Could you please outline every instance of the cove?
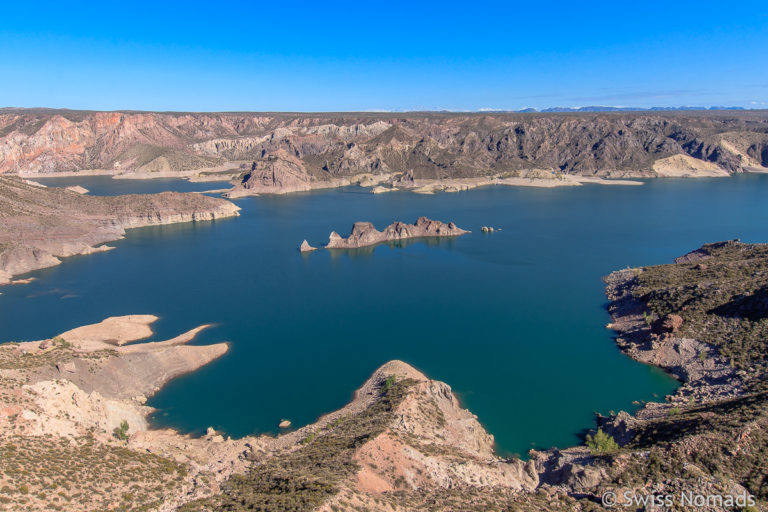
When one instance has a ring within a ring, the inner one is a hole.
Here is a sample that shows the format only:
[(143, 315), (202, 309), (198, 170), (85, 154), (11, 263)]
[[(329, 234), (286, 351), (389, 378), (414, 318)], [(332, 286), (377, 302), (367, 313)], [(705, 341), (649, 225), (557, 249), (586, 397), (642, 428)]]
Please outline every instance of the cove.
[[(608, 329), (601, 276), (621, 267), (664, 263), (707, 242), (735, 238), (748, 242), (768, 241), (768, 175), (745, 175), (729, 179), (653, 180), (636, 187), (589, 185), (575, 188), (539, 189), (490, 187), (453, 194), (422, 196), (404, 192), (374, 195), (358, 187), (282, 196), (237, 199), (242, 217), (212, 222), (133, 230), (109, 252), (67, 259), (61, 266), (32, 273), (37, 282), (0, 288), (0, 340), (36, 340), (117, 314), (150, 313), (160, 316), (153, 339), (167, 339), (204, 322), (216, 325), (199, 336), (199, 343), (231, 341), (231, 352), (209, 366), (173, 381), (150, 400), (154, 425), (199, 434), (209, 425), (233, 437), (256, 433), (275, 433), (282, 417), (300, 426), (344, 405), (352, 393), (380, 364), (398, 358), (451, 385), (462, 401), (494, 435), (501, 455), (580, 443), (579, 433), (593, 426), (593, 413), (636, 409), (632, 401), (661, 399), (676, 388), (676, 382), (659, 370), (636, 363), (619, 352)], [(380, 228), (396, 220), (412, 222), (420, 215), (457, 224), (474, 232), (453, 240), (418, 241), (351, 252), (320, 251), (302, 255), (296, 249), (302, 238), (321, 246), (332, 229), (346, 235), (353, 221), (368, 220)], [(59, 185), (79, 184), (101, 194), (218, 188), (218, 184), (171, 180), (138, 182), (97, 177), (45, 179)], [(480, 233), (481, 225), (501, 226), (502, 232)]]

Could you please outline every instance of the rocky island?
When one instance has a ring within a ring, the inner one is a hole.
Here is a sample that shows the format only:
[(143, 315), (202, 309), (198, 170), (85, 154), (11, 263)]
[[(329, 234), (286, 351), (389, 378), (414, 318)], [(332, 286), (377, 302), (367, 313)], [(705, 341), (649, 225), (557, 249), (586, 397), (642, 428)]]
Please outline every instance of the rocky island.
[(451, 237), (460, 236), (469, 232), (458, 227), (452, 222), (445, 224), (440, 221), (435, 221), (422, 216), (413, 224), (407, 224), (399, 221), (391, 224), (382, 231), (378, 231), (371, 222), (355, 222), (348, 238), (343, 238), (334, 231), (330, 234), (328, 243), (325, 247), (329, 249), (351, 249), (369, 246), (389, 241), (428, 237)]
[(110, 249), (105, 243), (123, 238), (126, 229), (155, 225), (212, 220), (238, 215), (239, 207), (226, 200), (193, 193), (165, 193), (102, 197), (85, 195), (79, 192), (55, 187), (46, 187), (11, 176), (0, 176), (0, 285), (11, 282), (12, 276), (60, 264), (60, 258)]
[(603, 496), (615, 496), (621, 506), (626, 495), (716, 495), (740, 505), (706, 505), (699, 510), (757, 510), (768, 502), (768, 378), (766, 359), (768, 247), (732, 241), (706, 245), (671, 264), (618, 271), (605, 278), (618, 346), (632, 358), (665, 368), (684, 383), (662, 403), (648, 403), (633, 416), (623, 412), (598, 419), (584, 446), (529, 452), (527, 460), (499, 457), (493, 451), (493, 440), (472, 413), (462, 408), (448, 385), (433, 380), (399, 360), (384, 364), (364, 383), (348, 406), (319, 418), (315, 423), (281, 435), (228, 439), (211, 429), (199, 438), (147, 427), (144, 400), (170, 378), (198, 367), (226, 353), (226, 344), (186, 346), (203, 325), (167, 342), (131, 343), (149, 336), (152, 316), (120, 317), (69, 331), (46, 341), (0, 344), (0, 510), (48, 510), (52, 502), (60, 510), (99, 510), (138, 507), (158, 511), (265, 510), (287, 511), (400, 510), (452, 511), (456, 510), (601, 511)]

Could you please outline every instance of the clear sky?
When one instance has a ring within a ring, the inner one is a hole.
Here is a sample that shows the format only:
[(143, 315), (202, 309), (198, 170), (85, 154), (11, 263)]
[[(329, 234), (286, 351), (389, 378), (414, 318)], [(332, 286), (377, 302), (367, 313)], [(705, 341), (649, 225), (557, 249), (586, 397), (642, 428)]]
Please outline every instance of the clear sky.
[(768, 1), (549, 2), (545, 1), (428, 2), (391, 0), (384, 2), (164, 2), (38, 2), (15, 0), (0, 6), (0, 105), (27, 107), (45, 106), (78, 109), (326, 111), (519, 109), (527, 107), (602, 105), (629, 106), (727, 105), (768, 109)]

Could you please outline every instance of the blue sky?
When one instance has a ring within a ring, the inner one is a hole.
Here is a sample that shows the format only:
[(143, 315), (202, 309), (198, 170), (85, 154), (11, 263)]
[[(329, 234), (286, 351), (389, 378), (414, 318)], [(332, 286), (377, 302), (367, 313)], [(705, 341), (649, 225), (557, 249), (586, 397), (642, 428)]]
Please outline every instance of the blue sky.
[(272, 111), (461, 110), (541, 108), (553, 106), (613, 105), (622, 106), (732, 105), (750, 108), (768, 108), (768, 2), (597, 2), (357, 2), (189, 2), (8, 2), (0, 8), (0, 104), (5, 106), (69, 108), (210, 111), (251, 110)]

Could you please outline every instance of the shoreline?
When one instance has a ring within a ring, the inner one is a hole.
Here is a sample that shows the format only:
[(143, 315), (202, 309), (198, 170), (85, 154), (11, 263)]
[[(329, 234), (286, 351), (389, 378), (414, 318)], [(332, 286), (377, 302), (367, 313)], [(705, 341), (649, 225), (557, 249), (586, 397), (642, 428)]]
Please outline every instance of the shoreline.
[[(559, 177), (519, 176), (506, 177), (502, 174), (489, 177), (402, 180), (404, 173), (390, 173), (378, 174), (364, 173), (324, 180), (310, 179), (304, 182), (288, 185), (268, 185), (251, 189), (233, 184), (240, 170), (231, 165), (241, 165), (244, 161), (231, 161), (216, 167), (184, 171), (131, 172), (99, 169), (42, 173), (36, 172), (19, 172), (18, 176), (28, 180), (100, 176), (110, 176), (116, 180), (180, 179), (195, 183), (209, 182), (214, 183), (229, 182), (232, 187), (215, 189), (196, 193), (218, 194), (227, 199), (264, 195), (284, 195), (301, 192), (332, 189), (355, 185), (367, 189), (373, 194), (401, 191), (429, 195), (441, 192), (452, 193), (488, 186), (501, 186), (535, 188), (573, 187), (592, 184), (608, 186), (643, 186), (648, 179), (694, 179), (734, 177), (738, 174), (708, 167), (702, 169), (682, 167), (670, 168), (625, 174), (620, 177), (606, 176), (585, 176), (574, 174), (566, 174)], [(768, 174), (768, 168), (746, 167), (744, 173)]]
[[(226, 354), (229, 344), (187, 345), (206, 325), (201, 325), (167, 341), (135, 343), (152, 335), (150, 324), (158, 319), (151, 314), (109, 318), (99, 323), (75, 328), (49, 340), (0, 345), (0, 355), (29, 353), (33, 357), (46, 357), (52, 351), (70, 350), (80, 355), (71, 360), (56, 356), (57, 365), (20, 374), (0, 364), (0, 385), (28, 374), (20, 395), (32, 412), (20, 414), (26, 437), (30, 430), (73, 438), (84, 428), (95, 425), (97, 442), (110, 446), (119, 444), (109, 432), (119, 429), (119, 420), (129, 418), (124, 447), (136, 451), (145, 450), (189, 466), (191, 470), (181, 485), (185, 492), (172, 495), (157, 510), (174, 510), (183, 503), (206, 506), (230, 499), (226, 484), (235, 473), (249, 479), (256, 468), (290, 463), (291, 458), (312, 449), (314, 440), (336, 435), (338, 425), (347, 425), (359, 437), (357, 418), (365, 418), (385, 399), (391, 382), (405, 386), (393, 406), (395, 415), (382, 416), (383, 426), (372, 433), (365, 430), (367, 441), (353, 450), (357, 467), (323, 506), (342, 503), (350, 494), (371, 506), (394, 491), (403, 492), (399, 479), (428, 468), (429, 472), (405, 480), (415, 499), (430, 499), (426, 489), (446, 494), (458, 483), (503, 501), (512, 497), (535, 506), (553, 505), (565, 500), (557, 510), (570, 510), (580, 500), (595, 500), (607, 489), (617, 489), (612, 479), (614, 464), (604, 465), (608, 456), (627, 464), (635, 459), (645, 466), (645, 452), (631, 445), (637, 433), (675, 417), (676, 411), (744, 397), (748, 387), (742, 375), (711, 345), (677, 335), (678, 323), (656, 322), (649, 324), (645, 314), (648, 306), (630, 295), (634, 281), (642, 269), (624, 269), (604, 277), (612, 322), (607, 327), (617, 332), (616, 342), (623, 354), (639, 362), (662, 368), (683, 383), (665, 402), (648, 402), (633, 415), (623, 412), (607, 417), (596, 417), (596, 426), (613, 436), (622, 448), (615, 454), (594, 454), (584, 446), (530, 452), (530, 460), (500, 458), (494, 449), (492, 435), (486, 432), (473, 414), (461, 406), (448, 385), (430, 379), (406, 363), (391, 360), (373, 373), (343, 408), (321, 415), (315, 422), (274, 437), (262, 434), (231, 439), (210, 428), (204, 436), (196, 437), (153, 427), (146, 419), (151, 410), (145, 405), (146, 399), (175, 377), (195, 370)], [(0, 407), (1, 423), (24, 411)], [(701, 260), (700, 249), (675, 260), (685, 263)], [(71, 405), (57, 397), (63, 393), (74, 400)], [(332, 464), (332, 452), (323, 452), (328, 464)], [(702, 485), (715, 485), (718, 481), (708, 477)], [(13, 431), (0, 429), (0, 436), (11, 436)], [(185, 350), (188, 355), (172, 355)]]
[(113, 196), (90, 196), (59, 187), (40, 187), (18, 178), (0, 177), (0, 196), (11, 209), (11, 214), (0, 218), (0, 285), (24, 283), (26, 279), (14, 279), (34, 271), (55, 266), (61, 263), (61, 259), (76, 255), (85, 255), (112, 249), (107, 243), (124, 238), (125, 230), (149, 226), (213, 220), (239, 216), (240, 207), (221, 198), (213, 198), (201, 194), (165, 192), (157, 194), (148, 194)]
[[(608, 434), (618, 445), (600, 454), (584, 446), (530, 452), (541, 475), (544, 492), (551, 498), (563, 492), (600, 503), (606, 492), (618, 495), (691, 493), (695, 494), (718, 493), (756, 500), (744, 486), (716, 473), (706, 476), (700, 467), (706, 467), (712, 444), (725, 443), (725, 450), (731, 442), (731, 427), (725, 427), (725, 435), (714, 432), (714, 428), (698, 431), (689, 425), (722, 414), (724, 422), (743, 421), (746, 425), (737, 438), (737, 445), (756, 427), (747, 414), (738, 412), (728, 417), (728, 404), (747, 404), (761, 393), (757, 385), (764, 377), (758, 366), (745, 369), (734, 365), (732, 360), (722, 354), (722, 348), (695, 338), (703, 334), (696, 329), (694, 336), (686, 336), (681, 329), (688, 321), (675, 314), (649, 320), (649, 305), (633, 296), (638, 277), (645, 271), (677, 265), (690, 265), (701, 272), (706, 272), (712, 254), (734, 242), (721, 242), (707, 245), (675, 259), (673, 264), (626, 269), (613, 272), (604, 278), (612, 322), (605, 327), (616, 332), (615, 341), (622, 354), (638, 362), (660, 368), (682, 384), (662, 401), (645, 402), (633, 415), (623, 411), (606, 417), (596, 414), (596, 428)], [(647, 468), (649, 455), (654, 453), (662, 457), (681, 457), (692, 469), (687, 473), (695, 479), (687, 479), (680, 475), (665, 482), (644, 479), (640, 470), (639, 482), (626, 481), (627, 475), (621, 468), (635, 464)], [(686, 455), (700, 452), (704, 460)], [(740, 451), (725, 452), (735, 458)], [(673, 284), (663, 281), (662, 289)], [(751, 488), (757, 495), (760, 489)]]

